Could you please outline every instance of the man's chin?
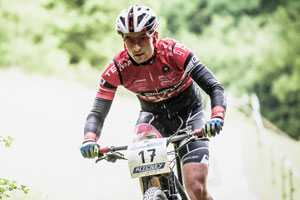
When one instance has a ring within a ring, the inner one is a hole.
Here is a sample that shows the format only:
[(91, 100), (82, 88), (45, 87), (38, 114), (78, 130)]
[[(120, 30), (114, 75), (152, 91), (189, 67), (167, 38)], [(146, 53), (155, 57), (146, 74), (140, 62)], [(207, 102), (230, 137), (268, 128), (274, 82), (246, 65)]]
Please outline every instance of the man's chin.
[(144, 55), (137, 57), (136, 55), (134, 58), (135, 62), (140, 64), (141, 63), (145, 62), (146, 60), (144, 56)]

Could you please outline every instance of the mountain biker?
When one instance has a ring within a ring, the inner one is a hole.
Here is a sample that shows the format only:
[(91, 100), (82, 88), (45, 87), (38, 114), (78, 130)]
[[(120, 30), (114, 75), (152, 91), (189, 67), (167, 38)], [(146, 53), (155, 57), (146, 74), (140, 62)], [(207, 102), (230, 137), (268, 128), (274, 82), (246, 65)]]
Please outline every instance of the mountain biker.
[[(173, 39), (158, 39), (158, 33), (156, 29), (159, 23), (155, 13), (150, 7), (136, 5), (122, 11), (116, 19), (116, 31), (124, 40), (124, 49), (117, 53), (102, 74), (99, 89), (92, 108), (87, 118), (84, 130), (84, 139), (80, 149), (84, 158), (96, 158), (99, 146), (97, 142), (100, 136), (105, 119), (109, 111), (118, 86), (122, 86), (132, 92), (136, 93), (141, 105), (141, 110), (135, 128), (135, 133), (138, 141), (148, 135), (155, 134), (159, 137), (167, 137), (180, 129), (191, 125), (193, 129), (202, 129), (204, 136), (211, 137), (219, 133), (223, 126), (226, 108), (225, 92), (223, 87), (208, 68), (196, 58), (190, 49)], [(212, 199), (207, 190), (208, 161), (209, 155), (208, 141), (195, 140), (178, 151), (181, 160), (184, 183), (191, 200), (204, 199)], [(197, 85), (211, 97), (211, 119), (204, 123), (204, 114), (201, 95)]]

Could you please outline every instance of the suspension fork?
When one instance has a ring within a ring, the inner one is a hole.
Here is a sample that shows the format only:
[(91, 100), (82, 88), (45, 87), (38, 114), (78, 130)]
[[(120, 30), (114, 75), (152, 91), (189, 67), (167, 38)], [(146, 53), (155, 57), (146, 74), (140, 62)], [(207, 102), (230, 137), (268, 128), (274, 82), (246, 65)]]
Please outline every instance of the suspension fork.
[[(177, 176), (178, 177), (174, 176), (175, 179), (176, 187), (182, 199), (183, 200), (188, 200), (187, 194), (186, 193), (184, 189), (183, 182), (182, 169), (179, 156), (176, 156), (176, 164)], [(176, 154), (178, 153), (177, 150), (178, 152), (179, 143), (177, 142), (178, 143), (174, 143), (174, 148), (176, 152)]]
[(140, 184), (141, 182), (140, 186), (141, 184), (142, 193), (144, 194), (148, 188), (148, 177), (143, 177), (141, 178), (140, 179)]
[(170, 196), (170, 200), (179, 200), (177, 195), (178, 193), (177, 194), (176, 183), (175, 176), (173, 171), (172, 170), (169, 174), (169, 186)]
[[(181, 167), (180, 160), (179, 156), (176, 156), (176, 164), (177, 176), (179, 181), (182, 186), (183, 184), (182, 169)], [(179, 146), (179, 143), (175, 143), (174, 146), (175, 151), (176, 149), (176, 154), (177, 152), (177, 150)]]

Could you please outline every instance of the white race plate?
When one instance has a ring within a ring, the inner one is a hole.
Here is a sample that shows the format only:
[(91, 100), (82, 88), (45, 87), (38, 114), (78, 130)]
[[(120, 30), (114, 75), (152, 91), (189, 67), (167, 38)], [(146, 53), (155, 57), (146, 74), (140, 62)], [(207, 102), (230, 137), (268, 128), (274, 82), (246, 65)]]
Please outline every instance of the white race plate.
[(170, 172), (169, 162), (168, 162), (166, 142), (167, 142), (166, 138), (158, 138), (154, 139), (150, 139), (137, 142), (130, 144), (128, 150), (128, 161), (131, 177), (134, 178)]

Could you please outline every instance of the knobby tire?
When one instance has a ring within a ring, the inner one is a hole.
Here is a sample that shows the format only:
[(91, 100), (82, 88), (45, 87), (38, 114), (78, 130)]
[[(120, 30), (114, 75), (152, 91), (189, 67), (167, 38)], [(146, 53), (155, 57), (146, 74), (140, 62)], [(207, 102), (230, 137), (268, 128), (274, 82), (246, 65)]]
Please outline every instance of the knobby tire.
[(144, 200), (168, 200), (166, 196), (163, 191), (159, 188), (155, 187), (150, 187), (145, 193), (143, 199)]

